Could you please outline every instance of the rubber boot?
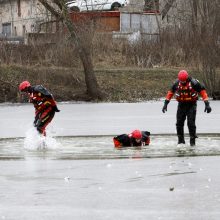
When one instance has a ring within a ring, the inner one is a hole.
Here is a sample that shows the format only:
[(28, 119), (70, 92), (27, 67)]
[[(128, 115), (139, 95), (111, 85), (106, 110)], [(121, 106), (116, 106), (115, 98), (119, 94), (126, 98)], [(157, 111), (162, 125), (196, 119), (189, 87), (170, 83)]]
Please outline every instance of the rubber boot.
[(195, 146), (195, 137), (190, 137), (190, 146)]
[(194, 129), (190, 128), (189, 127), (190, 141), (190, 146), (195, 146), (196, 144), (196, 138), (198, 138), (196, 134), (196, 130), (193, 128)]
[(184, 134), (184, 130), (183, 127), (177, 127), (177, 132), (178, 140), (178, 144), (185, 144)]
[(195, 146), (196, 144), (196, 138), (198, 138), (198, 136), (194, 135), (195, 136), (190, 136), (190, 146)]
[(185, 140), (183, 135), (178, 135), (178, 144), (185, 144)]

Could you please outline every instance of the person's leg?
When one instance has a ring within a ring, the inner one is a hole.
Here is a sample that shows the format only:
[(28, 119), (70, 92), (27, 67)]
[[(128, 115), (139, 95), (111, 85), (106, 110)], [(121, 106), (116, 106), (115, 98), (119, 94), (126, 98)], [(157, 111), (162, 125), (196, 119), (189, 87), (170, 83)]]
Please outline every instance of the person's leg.
[(176, 127), (178, 139), (178, 144), (185, 144), (184, 133), (184, 124), (186, 117), (185, 108), (184, 104), (180, 103), (179, 102), (176, 116), (177, 123), (176, 121)]
[(40, 117), (35, 126), (36, 126), (36, 127), (39, 132), (40, 133), (44, 135), (45, 136), (46, 136), (46, 132), (45, 131), (46, 127), (52, 120), (55, 114), (54, 109), (53, 111), (52, 107), (50, 107), (46, 109), (40, 116)]
[(196, 135), (196, 126), (195, 122), (196, 120), (197, 104), (195, 103), (196, 104), (192, 104), (189, 108), (187, 112), (187, 125), (189, 130), (190, 140), (190, 145), (193, 146), (195, 145), (195, 140), (197, 136)]

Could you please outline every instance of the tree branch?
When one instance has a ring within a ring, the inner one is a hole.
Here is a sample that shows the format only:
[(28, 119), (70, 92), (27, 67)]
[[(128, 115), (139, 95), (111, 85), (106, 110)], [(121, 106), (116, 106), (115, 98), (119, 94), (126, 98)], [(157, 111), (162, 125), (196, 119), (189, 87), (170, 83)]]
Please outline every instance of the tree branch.
[(161, 13), (162, 14), (162, 18), (163, 20), (165, 16), (166, 16), (173, 4), (176, 0), (168, 0)]
[(61, 2), (59, 1), (61, 0), (53, 0), (55, 4), (56, 4), (59, 8), (61, 11), (63, 7)]
[[(63, 19), (62, 13), (57, 11), (57, 10), (48, 3), (47, 0), (38, 0), (47, 10), (51, 12), (51, 14), (58, 18)], [(54, 0), (54, 2), (56, 1), (58, 0)], [(59, 5), (58, 6), (59, 8)]]

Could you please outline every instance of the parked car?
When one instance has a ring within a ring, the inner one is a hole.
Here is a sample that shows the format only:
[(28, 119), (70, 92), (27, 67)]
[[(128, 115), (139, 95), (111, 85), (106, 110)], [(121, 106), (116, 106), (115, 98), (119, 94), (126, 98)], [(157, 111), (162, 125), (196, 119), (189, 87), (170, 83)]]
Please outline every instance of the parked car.
[(76, 12), (83, 11), (94, 11), (111, 10), (118, 10), (118, 8), (126, 6), (129, 2), (129, 0), (72, 0), (74, 1), (69, 1), (66, 3), (68, 8), (72, 11), (78, 11)]

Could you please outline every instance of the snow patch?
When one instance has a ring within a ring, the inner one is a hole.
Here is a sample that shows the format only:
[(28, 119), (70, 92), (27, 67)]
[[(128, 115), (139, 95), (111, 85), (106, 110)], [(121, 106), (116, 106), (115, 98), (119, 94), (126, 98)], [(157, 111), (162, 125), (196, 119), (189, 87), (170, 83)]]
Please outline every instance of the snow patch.
[(128, 37), (128, 39), (129, 43), (133, 45), (134, 44), (136, 44), (139, 40), (140, 42), (141, 36), (141, 35), (140, 31), (136, 31), (138, 32), (135, 32)]

